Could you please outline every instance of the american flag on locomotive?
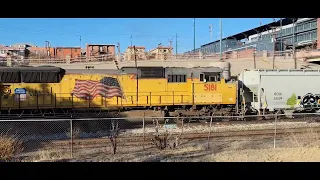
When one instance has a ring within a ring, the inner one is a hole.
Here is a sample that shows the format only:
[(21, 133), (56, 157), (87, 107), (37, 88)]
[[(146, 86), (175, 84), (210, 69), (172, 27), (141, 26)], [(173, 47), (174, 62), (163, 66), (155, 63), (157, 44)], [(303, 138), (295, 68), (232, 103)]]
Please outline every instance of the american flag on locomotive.
[(124, 95), (121, 87), (119, 82), (116, 78), (110, 77), (105, 77), (100, 80), (101, 81), (86, 80), (82, 80), (76, 79), (75, 86), (72, 92), (76, 97), (84, 99), (93, 99), (97, 96), (101, 96), (107, 98), (119, 97), (124, 98)]

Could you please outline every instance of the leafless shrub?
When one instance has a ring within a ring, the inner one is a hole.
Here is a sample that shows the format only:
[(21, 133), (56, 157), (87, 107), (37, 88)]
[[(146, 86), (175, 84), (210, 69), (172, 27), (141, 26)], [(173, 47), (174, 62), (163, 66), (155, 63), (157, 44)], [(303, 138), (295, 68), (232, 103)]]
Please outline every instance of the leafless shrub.
[(12, 159), (15, 155), (23, 151), (23, 145), (22, 141), (19, 140), (18, 137), (12, 135), (12, 136), (6, 134), (4, 135), (0, 135), (0, 161), (8, 161)]
[(167, 149), (173, 149), (177, 147), (181, 144), (181, 136), (183, 131), (177, 136), (173, 137), (172, 133), (169, 133), (167, 129), (166, 130), (163, 135), (163, 136), (160, 135), (159, 130), (159, 129), (161, 126), (159, 123), (158, 119), (153, 119), (154, 129), (155, 127), (155, 133), (156, 131), (154, 138), (153, 137), (152, 142), (158, 149), (162, 150)]
[[(80, 138), (81, 130), (81, 128), (77, 126), (76, 126), (72, 128), (72, 137), (73, 139)], [(70, 136), (71, 132), (67, 132), (66, 134), (68, 138), (71, 138), (71, 134)]]
[(115, 123), (114, 121), (111, 122), (110, 133), (109, 138), (111, 142), (112, 148), (112, 153), (115, 154), (116, 154), (117, 144), (117, 137), (119, 133), (120, 128), (119, 130), (118, 122)]

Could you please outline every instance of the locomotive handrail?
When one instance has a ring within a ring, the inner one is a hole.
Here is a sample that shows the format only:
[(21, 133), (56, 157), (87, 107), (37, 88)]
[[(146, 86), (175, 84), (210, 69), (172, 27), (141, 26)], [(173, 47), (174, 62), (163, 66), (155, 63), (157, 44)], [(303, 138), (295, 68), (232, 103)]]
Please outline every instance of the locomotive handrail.
[[(28, 121), (33, 122), (43, 122), (47, 121), (48, 122), (69, 121), (71, 120), (76, 121), (84, 121), (93, 120), (97, 121), (110, 120), (119, 120), (132, 119), (130, 120), (137, 119), (142, 120), (143, 118), (146, 119), (175, 119), (178, 117), (162, 117), (142, 116), (122, 117), (99, 117), (93, 118), (95, 117), (86, 118), (82, 118), (66, 117), (67, 116), (58, 119), (52, 118), (53, 119), (48, 118), (36, 119), (28, 119)], [(243, 115), (235, 116), (200, 116), (202, 117), (196, 116), (189, 116), (186, 118), (195, 119), (200, 119), (198, 118), (205, 119), (212, 119), (210, 118), (218, 119), (247, 118), (264, 117), (287, 116), (284, 114), (269, 114), (267, 115), (247, 115), (241, 116)], [(23, 122), (27, 121), (24, 119), (18, 118), (15, 116), (16, 119), (0, 119), (0, 122), (19, 122), (19, 121)], [(298, 113), (300, 114), (295, 114), (293, 115), (302, 116), (319, 116), (320, 118), (320, 113)]]

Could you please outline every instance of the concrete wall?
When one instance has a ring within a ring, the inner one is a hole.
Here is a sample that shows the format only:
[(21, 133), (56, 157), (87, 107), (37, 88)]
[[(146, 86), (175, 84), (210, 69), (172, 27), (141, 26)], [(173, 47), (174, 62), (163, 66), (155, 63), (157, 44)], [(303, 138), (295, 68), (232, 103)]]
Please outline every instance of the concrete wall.
[[(188, 60), (170, 60), (162, 61), (158, 60), (158, 61), (154, 60), (146, 61), (138, 61), (138, 66), (154, 66), (187, 67), (191, 67), (200, 66), (204, 67), (211, 66), (216, 66), (221, 61), (214, 59), (216, 60), (208, 59), (204, 60), (194, 59)], [(67, 69), (85, 69), (86, 66), (94, 66), (95, 69), (116, 69), (115, 63), (111, 62), (91, 62), (89, 63), (65, 64), (52, 64), (55, 66), (61, 67)], [(254, 62), (252, 58), (245, 58), (241, 59), (229, 59), (225, 62), (230, 62), (231, 66), (231, 75), (236, 75), (240, 73), (244, 69), (254, 69)], [(280, 58), (275, 60), (275, 69), (294, 69), (294, 59), (286, 59)], [(256, 58), (256, 69), (272, 69), (273, 65), (273, 61), (272, 58), (266, 58), (260, 57), (262, 58)], [(307, 67), (313, 69), (320, 69), (320, 66), (312, 64), (298, 60), (297, 63), (297, 68), (302, 68)], [(119, 62), (119, 67), (128, 66), (136, 66), (132, 60), (131, 62)], [(40, 64), (34, 64), (34, 66), (38, 66)]]

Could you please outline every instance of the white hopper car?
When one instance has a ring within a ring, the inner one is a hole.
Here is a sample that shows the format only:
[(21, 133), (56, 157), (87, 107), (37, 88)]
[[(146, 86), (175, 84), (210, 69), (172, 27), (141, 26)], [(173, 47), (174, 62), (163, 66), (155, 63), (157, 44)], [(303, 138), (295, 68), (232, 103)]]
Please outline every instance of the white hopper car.
[(292, 112), (311, 111), (316, 111), (320, 109), (320, 70), (245, 70), (238, 76), (240, 92), (241, 101), (244, 106), (244, 109), (255, 112), (259, 114), (263, 114), (266, 112), (274, 113), (278, 111), (286, 113)]

